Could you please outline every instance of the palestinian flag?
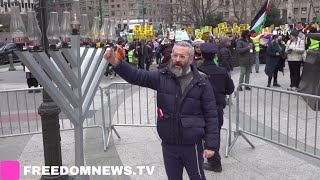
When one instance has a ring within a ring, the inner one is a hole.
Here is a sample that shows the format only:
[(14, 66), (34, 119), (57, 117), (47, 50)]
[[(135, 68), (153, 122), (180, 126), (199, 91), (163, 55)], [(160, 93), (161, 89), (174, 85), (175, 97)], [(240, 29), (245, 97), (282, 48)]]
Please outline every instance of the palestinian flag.
[(266, 1), (255, 17), (251, 23), (250, 28), (250, 30), (254, 30), (257, 34), (261, 31), (262, 27), (262, 24), (263, 26), (266, 20), (267, 16), (270, 6), (270, 4), (271, 0), (266, 0)]

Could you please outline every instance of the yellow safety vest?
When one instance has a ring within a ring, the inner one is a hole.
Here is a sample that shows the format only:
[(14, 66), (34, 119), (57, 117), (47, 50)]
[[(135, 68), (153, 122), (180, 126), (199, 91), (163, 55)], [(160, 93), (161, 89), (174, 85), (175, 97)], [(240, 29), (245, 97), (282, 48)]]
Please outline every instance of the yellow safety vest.
[(128, 52), (128, 55), (129, 63), (133, 63), (133, 51), (132, 50)]
[(255, 36), (257, 37), (251, 37), (251, 39), (252, 39), (255, 46), (255, 50), (256, 52), (260, 52), (260, 46), (259, 48), (260, 42), (260, 35)]
[(310, 47), (309, 45), (308, 50), (318, 50), (319, 49), (319, 45), (320, 41), (310, 38), (309, 38), (311, 42)]

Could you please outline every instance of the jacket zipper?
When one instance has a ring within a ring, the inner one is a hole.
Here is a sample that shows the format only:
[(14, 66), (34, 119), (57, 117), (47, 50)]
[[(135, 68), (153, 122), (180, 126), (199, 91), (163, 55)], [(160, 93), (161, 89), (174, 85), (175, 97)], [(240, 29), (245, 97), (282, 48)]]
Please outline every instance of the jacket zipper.
[(202, 176), (200, 170), (200, 166), (198, 156), (197, 144), (195, 144), (196, 155), (197, 163), (197, 167), (200, 178), (201, 180), (202, 178)]

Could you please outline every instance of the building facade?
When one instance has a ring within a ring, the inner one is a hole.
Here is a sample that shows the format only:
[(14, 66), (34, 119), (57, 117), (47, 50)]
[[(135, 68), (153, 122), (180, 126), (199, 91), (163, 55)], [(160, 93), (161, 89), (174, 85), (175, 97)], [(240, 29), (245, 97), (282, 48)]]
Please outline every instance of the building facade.
[(26, 14), (26, 12), (31, 11), (29, 10), (34, 10), (34, 0), (0, 0), (0, 14), (9, 14), (11, 11), (11, 7), (14, 6), (20, 6), (21, 10), (21, 13)]
[(151, 23), (152, 25), (156, 26), (160, 25), (163, 21), (167, 21), (169, 14), (169, 3), (168, 5), (169, 0), (158, 0), (160, 1), (149, 0), (106, 0), (106, 6), (108, 9), (106, 15), (107, 18), (114, 19), (116, 20), (119, 29), (123, 29), (127, 28), (131, 24), (141, 24), (145, 22)]
[(310, 0), (282, 0), (279, 2), (279, 7), (281, 14), (282, 18), (288, 18), (289, 22), (289, 24), (291, 20), (297, 22), (307, 22), (305, 23), (311, 22), (315, 19), (320, 15), (320, 0), (311, 0), (312, 4), (311, 5)]

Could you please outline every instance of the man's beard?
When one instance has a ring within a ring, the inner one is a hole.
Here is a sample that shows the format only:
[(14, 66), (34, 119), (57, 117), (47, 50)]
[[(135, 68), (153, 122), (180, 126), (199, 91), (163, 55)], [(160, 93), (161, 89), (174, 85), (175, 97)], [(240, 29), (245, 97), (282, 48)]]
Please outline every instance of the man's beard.
[(181, 77), (187, 74), (188, 71), (190, 67), (190, 64), (188, 63), (184, 65), (183, 65), (179, 63), (173, 64), (172, 60), (171, 62), (170, 60), (169, 66), (169, 70), (177, 77)]

